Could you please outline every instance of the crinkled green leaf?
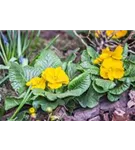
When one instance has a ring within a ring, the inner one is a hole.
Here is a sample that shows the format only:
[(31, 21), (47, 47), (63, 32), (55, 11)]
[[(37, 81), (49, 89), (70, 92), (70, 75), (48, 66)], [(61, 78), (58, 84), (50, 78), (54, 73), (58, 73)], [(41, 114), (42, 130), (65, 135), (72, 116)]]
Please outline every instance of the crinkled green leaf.
[(76, 77), (69, 83), (68, 87), (69, 91), (72, 90), (80, 89), (82, 91), (81, 94), (87, 90), (90, 85), (91, 82), (89, 74), (84, 72), (85, 73), (83, 73)]
[(133, 63), (135, 64), (135, 55), (130, 53), (128, 60)]
[(121, 95), (115, 95), (108, 92), (107, 95), (108, 100), (112, 102), (114, 102), (118, 100), (119, 100), (120, 96)]
[(4, 106), (6, 111), (19, 105), (23, 99), (18, 99), (9, 97), (8, 96), (5, 100)]
[(51, 101), (53, 101), (57, 99), (57, 97), (58, 99), (57, 94), (49, 92), (45, 92), (45, 95), (47, 98), (48, 99)]
[(32, 89), (33, 94), (36, 96), (45, 96), (45, 91), (42, 89), (38, 89), (34, 88), (36, 89)]
[(123, 50), (123, 54), (121, 55), (123, 55), (123, 59), (125, 59), (128, 55), (128, 44), (126, 43)]
[(83, 52), (81, 56), (81, 60), (82, 62), (85, 61), (90, 62), (91, 60), (90, 56), (88, 54), (87, 50), (83, 50)]
[(20, 93), (22, 93), (23, 92), (25, 88), (26, 80), (24, 74), (24, 70), (23, 69), (19, 64), (12, 62), (9, 70), (9, 79), (14, 90)]
[(68, 76), (70, 79), (71, 81), (76, 75), (77, 69), (76, 64), (75, 64), (70, 61), (67, 65), (67, 67), (66, 71), (68, 75)]
[(104, 93), (108, 91), (109, 90), (106, 90), (102, 87), (97, 85), (95, 82), (95, 80), (92, 84), (93, 87), (96, 92), (100, 93)]
[(47, 107), (51, 107), (53, 109), (57, 108), (56, 107), (60, 105), (64, 105), (66, 103), (64, 101), (59, 99), (55, 101), (51, 102), (53, 101), (48, 101), (46, 98), (41, 97), (37, 98), (34, 102), (33, 100), (33, 105), (32, 103), (33, 107), (38, 108), (41, 106), (42, 110), (45, 111), (46, 111)]
[(48, 49), (46, 50), (47, 49), (43, 50), (38, 58), (35, 63), (35, 67), (39, 67), (43, 70), (49, 67), (55, 67), (62, 66), (62, 63), (58, 56), (52, 51)]
[[(93, 87), (97, 87), (96, 86), (101, 88), (104, 92), (106, 92), (111, 89), (115, 87), (116, 85), (113, 81), (102, 79), (95, 79), (94, 84), (96, 85)], [(95, 89), (96, 91), (96, 88)]]
[(87, 49), (87, 51), (89, 55), (92, 59), (96, 59), (98, 56), (98, 55), (97, 51), (92, 48), (93, 47), (88, 46)]
[(98, 106), (99, 100), (103, 95), (104, 94), (98, 94), (100, 93), (96, 92), (92, 86), (92, 84), (89, 88), (84, 94), (77, 98), (77, 99), (82, 107), (86, 108), (87, 107), (92, 108), (96, 106), (97, 104)]
[(80, 64), (82, 68), (87, 70), (90, 74), (99, 75), (99, 71), (100, 71), (98, 67), (95, 66), (90, 64), (89, 62), (85, 61)]
[(122, 83), (118, 85), (109, 91), (111, 94), (118, 95), (122, 94), (123, 92), (127, 90), (130, 86), (130, 84)]
[(24, 69), (24, 74), (26, 81), (28, 81), (34, 77), (36, 77), (40, 75), (41, 73), (41, 68), (37, 67), (26, 66), (22, 69)]

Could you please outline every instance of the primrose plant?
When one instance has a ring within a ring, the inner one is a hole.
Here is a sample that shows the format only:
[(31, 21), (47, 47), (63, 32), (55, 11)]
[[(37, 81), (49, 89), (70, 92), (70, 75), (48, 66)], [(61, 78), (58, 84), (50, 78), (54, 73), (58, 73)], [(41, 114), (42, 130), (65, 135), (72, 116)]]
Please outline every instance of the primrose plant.
[(77, 96), (78, 97), (83, 93), (89, 88), (90, 84), (90, 76), (88, 72), (81, 73), (77, 70), (77, 66), (78, 65), (73, 62), (74, 61), (76, 56), (75, 53), (74, 53), (63, 62), (60, 59), (51, 49), (47, 46), (41, 53), (32, 66), (26, 65), (28, 66), (23, 66), (21, 65), (16, 62), (12, 62), (9, 71), (9, 79), (14, 90), (18, 93), (19, 97), (20, 98), (7, 97), (5, 101), (5, 110), (8, 110), (14, 107), (18, 106), (18, 107), (13, 115), (10, 119), (11, 120), (15, 119), (17, 116), (17, 114), (24, 105), (27, 104), (32, 106), (37, 109), (40, 108), (44, 111), (46, 111), (48, 107), (54, 109), (58, 106), (62, 105), (63, 106), (67, 105), (70, 101), (75, 101)]

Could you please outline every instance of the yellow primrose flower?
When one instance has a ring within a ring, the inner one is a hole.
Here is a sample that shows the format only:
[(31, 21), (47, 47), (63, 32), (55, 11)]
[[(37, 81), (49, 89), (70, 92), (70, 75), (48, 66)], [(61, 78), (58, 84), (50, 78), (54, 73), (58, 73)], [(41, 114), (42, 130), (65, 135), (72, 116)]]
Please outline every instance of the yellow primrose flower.
[[(128, 31), (127, 30), (108, 30), (106, 31), (106, 34), (108, 37), (112, 35), (113, 35), (112, 37), (113, 39), (118, 39), (124, 37), (127, 34)], [(95, 35), (96, 37), (99, 37), (100, 34), (101, 32), (100, 30), (95, 31)], [(114, 35), (113, 35), (114, 34)]]
[(107, 36), (111, 36), (114, 32), (114, 34), (112, 38), (114, 39), (118, 39), (125, 36), (127, 34), (127, 30), (107, 30), (106, 33)]
[(96, 64), (102, 63), (105, 59), (110, 57), (118, 60), (122, 59), (123, 47), (119, 45), (119, 47), (118, 45), (114, 51), (110, 51), (110, 49), (108, 47), (102, 50), (102, 51), (101, 55), (97, 58), (95, 59), (93, 63)]
[(31, 90), (32, 89), (37, 88), (41, 89), (45, 89), (45, 87), (46, 87), (44, 78), (36, 77), (33, 78), (25, 84), (27, 85), (25, 86), (32, 86)]
[(57, 89), (61, 87), (63, 85), (61, 84), (66, 84), (66, 86), (69, 82), (69, 78), (62, 68), (60, 67), (56, 67), (58, 68), (50, 68), (44, 69), (46, 70), (42, 72), (42, 78), (44, 78), (48, 83), (48, 87), (50, 87), (52, 89)]
[(121, 60), (117, 60), (112, 58), (108, 58), (104, 60), (100, 68), (100, 76), (104, 78), (105, 79), (111, 79), (109, 80), (119, 79), (123, 77), (124, 75), (124, 71), (123, 62)]
[(30, 107), (32, 108), (29, 108), (29, 113), (31, 114), (36, 112), (36, 109), (34, 107)]

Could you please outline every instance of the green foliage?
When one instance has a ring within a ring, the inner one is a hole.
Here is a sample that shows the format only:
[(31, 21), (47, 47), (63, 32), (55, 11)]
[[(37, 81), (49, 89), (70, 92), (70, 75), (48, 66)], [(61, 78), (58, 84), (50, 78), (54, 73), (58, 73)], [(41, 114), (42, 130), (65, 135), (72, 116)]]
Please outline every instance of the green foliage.
[(20, 93), (22, 93), (25, 89), (26, 80), (25, 79), (25, 74), (23, 69), (19, 64), (15, 63), (11, 63), (11, 65), (9, 71), (9, 79), (14, 90)]
[(49, 49), (46, 50), (45, 48), (41, 53), (37, 60), (36, 61), (34, 66), (39, 68), (39, 66), (42, 70), (43, 71), (45, 69), (49, 67), (55, 67), (62, 66), (62, 63), (58, 56), (52, 51)]

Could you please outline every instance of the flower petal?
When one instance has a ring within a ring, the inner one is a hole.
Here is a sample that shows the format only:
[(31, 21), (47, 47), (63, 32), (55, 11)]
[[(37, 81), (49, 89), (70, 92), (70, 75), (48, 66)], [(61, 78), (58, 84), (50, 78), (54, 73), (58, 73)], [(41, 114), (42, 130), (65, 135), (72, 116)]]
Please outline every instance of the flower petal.
[(48, 68), (43, 71), (41, 76), (47, 81), (53, 83), (55, 83), (54, 75), (55, 73), (55, 68)]
[(48, 83), (48, 87), (50, 87), (52, 89), (57, 89), (61, 87), (62, 85), (62, 83)]
[(112, 51), (112, 58), (120, 60), (121, 58), (122, 60), (123, 47), (119, 45), (119, 47), (118, 45), (113, 53)]
[(108, 70), (105, 68), (101, 66), (100, 69), (100, 76), (104, 78), (104, 79), (108, 79)]

